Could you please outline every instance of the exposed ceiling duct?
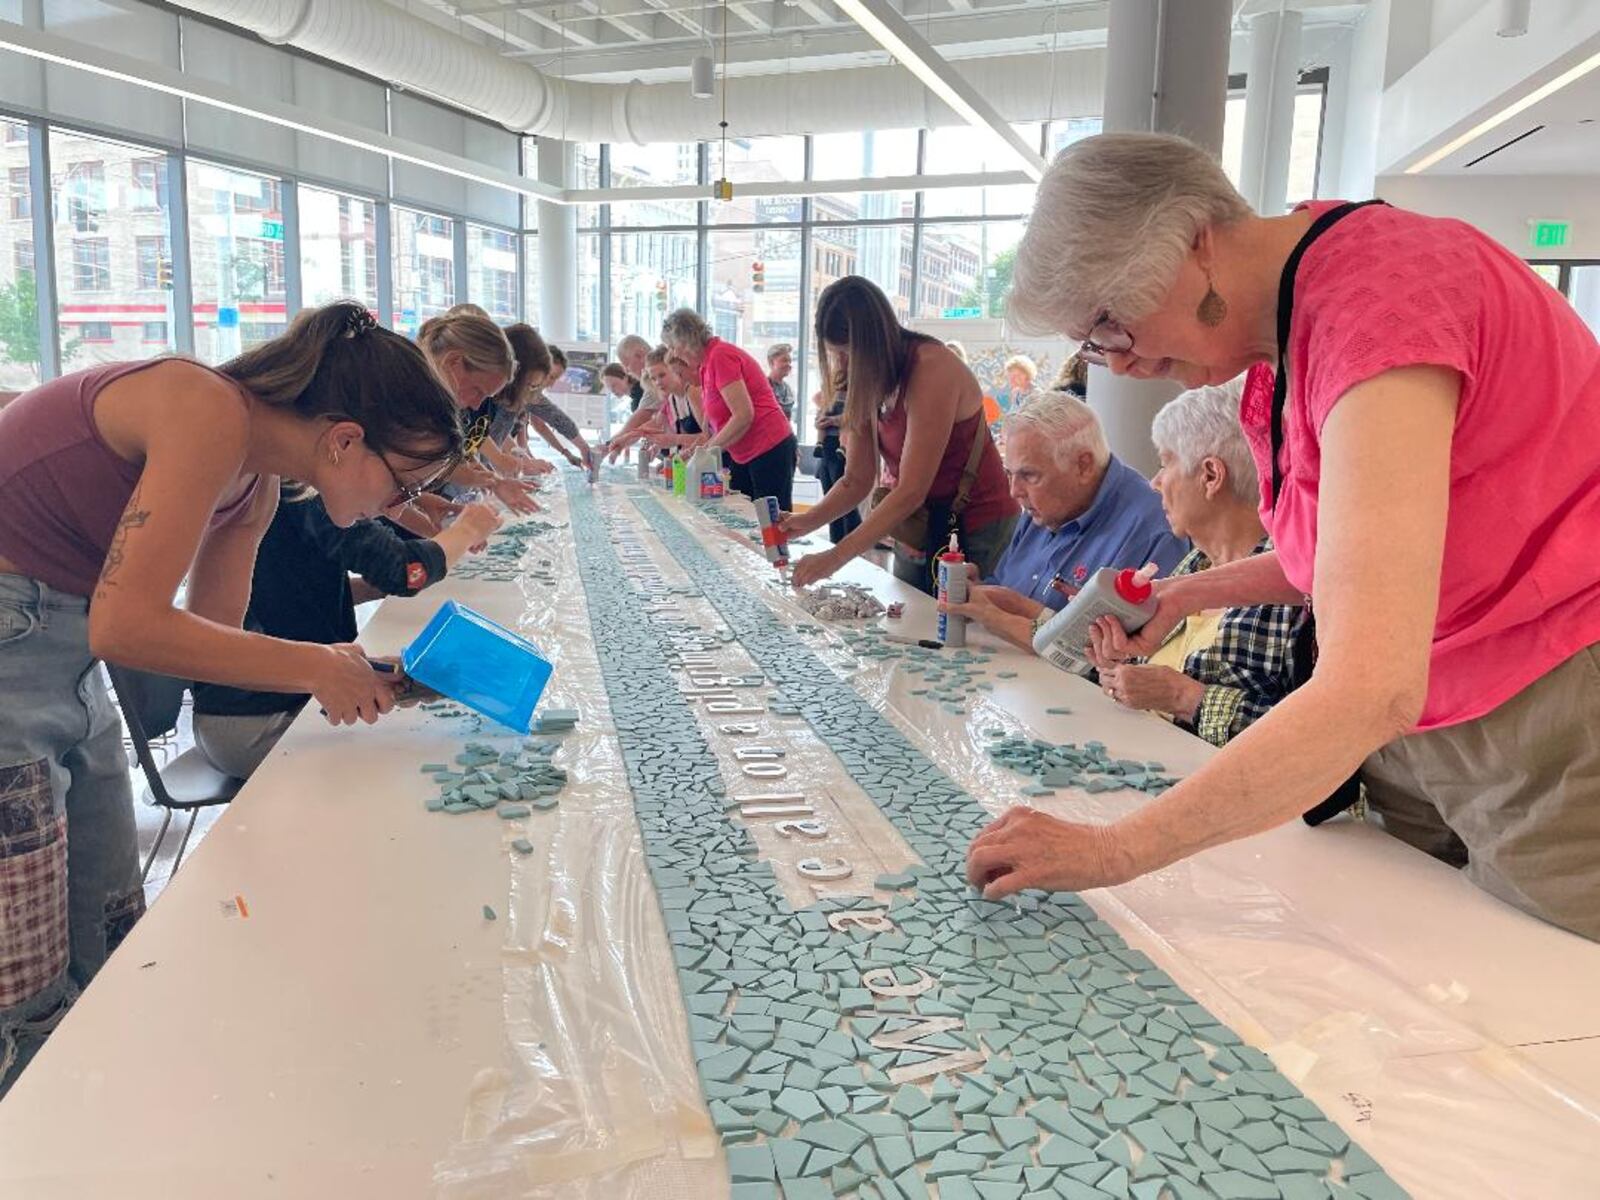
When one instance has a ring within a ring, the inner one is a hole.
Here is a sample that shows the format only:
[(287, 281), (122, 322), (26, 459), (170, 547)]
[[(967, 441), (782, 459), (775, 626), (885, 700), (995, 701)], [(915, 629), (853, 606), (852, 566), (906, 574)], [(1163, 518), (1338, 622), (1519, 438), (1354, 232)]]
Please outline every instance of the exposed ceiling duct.
[[(715, 138), (718, 118), (682, 84), (602, 84), (556, 79), (380, 0), (175, 0), (175, 7), (251, 31), (257, 35), (473, 111), (516, 131), (580, 141), (641, 143)], [(736, 133), (747, 135), (843, 132), (858, 130), (865, 113), (879, 129), (947, 126), (966, 123), (902, 67), (886, 66), (731, 78), (725, 81)], [(1104, 53), (1097, 48), (966, 60), (954, 65), (1006, 120), (1018, 122), (1098, 113), (1103, 92)]]

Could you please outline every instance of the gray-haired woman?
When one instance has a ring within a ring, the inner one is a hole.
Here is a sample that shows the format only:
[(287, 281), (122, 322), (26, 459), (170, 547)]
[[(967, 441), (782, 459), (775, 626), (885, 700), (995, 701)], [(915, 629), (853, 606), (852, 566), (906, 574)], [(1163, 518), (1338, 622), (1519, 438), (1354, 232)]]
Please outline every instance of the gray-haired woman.
[[(1291, 688), (1294, 638), (1306, 611), (1300, 604), (1211, 608), (1189, 615), (1168, 633), (1159, 647), (1143, 662), (1096, 661), (1103, 691), (1127, 707), (1159, 712), (1213, 744), (1224, 745), (1277, 704)], [(1152, 436), (1161, 464), (1152, 481), (1173, 534), (1193, 540), (1194, 546), (1171, 575), (1184, 576), (1221, 567), (1273, 549), (1256, 509), (1259, 496), (1256, 469), (1238, 421), (1240, 387), (1235, 383), (1186, 391), (1162, 408), (1153, 422)]]
[(1008, 317), (1084, 339), (1083, 352), (1119, 373), (1216, 384), (1250, 369), (1240, 413), (1262, 480), (1263, 517), (1277, 550), (1158, 584), (1158, 615), (1131, 639), (1112, 623), (1094, 631), (1102, 660), (1149, 654), (1183, 617), (1206, 608), (1314, 599), (1317, 658), (1303, 685), (1179, 786), (1114, 825), (1089, 827), (1016, 808), (974, 840), (968, 874), (994, 897), (1029, 887), (1074, 889), (1119, 882), (1317, 809), (1357, 771), (1388, 830), (1465, 868), (1473, 882), (1526, 911), (1592, 938), (1600, 938), (1600, 662), (1600, 559), (1591, 548), (1600, 520), (1600, 344), (1569, 305), (1514, 255), (1472, 227), (1375, 204), (1310, 203), (1281, 218), (1255, 216), (1208, 153), (1176, 137), (1122, 133), (1083, 140), (1061, 154), (1044, 178), (1019, 254)]
[(702, 317), (692, 309), (684, 308), (669, 314), (662, 328), (662, 339), (672, 354), (682, 359), (699, 377), (702, 410), (711, 435), (708, 448), (724, 452), (731, 461), (733, 487), (750, 497), (774, 496), (784, 512), (792, 507), (793, 480), (797, 458), (797, 441), (791, 425), (778, 404), (762, 366), (746, 351), (715, 336)]

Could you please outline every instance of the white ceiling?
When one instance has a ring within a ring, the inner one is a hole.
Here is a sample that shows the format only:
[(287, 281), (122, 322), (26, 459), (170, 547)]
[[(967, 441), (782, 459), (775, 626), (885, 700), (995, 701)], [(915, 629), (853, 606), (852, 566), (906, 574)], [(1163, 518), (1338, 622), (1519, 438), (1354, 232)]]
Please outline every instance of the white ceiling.
[(1600, 175), (1600, 69), (1583, 77), (1456, 151), (1426, 172), (1431, 175)]
[[(388, 0), (552, 75), (597, 82), (687, 80), (690, 59), (701, 52), (723, 59), (723, 8), (727, 10), (726, 55), (730, 75), (776, 74), (885, 63), (886, 54), (829, 0), (636, 0), (634, 0)], [(949, 60), (1105, 45), (1108, 0), (896, 0), (905, 17)], [(1306, 15), (1308, 49), (1318, 38), (1356, 20), (1366, 0), (1294, 0)], [(1278, 0), (1236, 0), (1237, 18), (1242, 24), (1254, 10), (1277, 7)]]

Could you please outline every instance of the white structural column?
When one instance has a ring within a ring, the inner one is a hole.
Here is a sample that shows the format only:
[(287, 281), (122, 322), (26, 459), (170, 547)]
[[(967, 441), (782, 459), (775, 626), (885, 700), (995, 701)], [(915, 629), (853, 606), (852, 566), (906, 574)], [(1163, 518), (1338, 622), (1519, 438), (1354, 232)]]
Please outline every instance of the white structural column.
[(1392, 10), (1390, 0), (1370, 0), (1353, 30), (1344, 95), (1343, 140), (1337, 186), (1330, 194), (1340, 199), (1363, 200), (1374, 196), (1383, 98), (1388, 71), (1389, 39)]
[[(1220, 155), (1226, 101), (1231, 13), (1231, 0), (1110, 0), (1103, 129), (1108, 132), (1148, 131), (1178, 133)], [(1150, 438), (1151, 422), (1157, 410), (1180, 390), (1171, 383), (1118, 378), (1102, 367), (1090, 372), (1089, 402), (1099, 416), (1113, 453), (1150, 476), (1159, 466)]]
[[(1299, 11), (1288, 8), (1256, 15), (1251, 20), (1241, 180), (1241, 192), (1258, 212), (1269, 216), (1282, 214), (1288, 201), (1287, 185), (1298, 77), (1303, 16)], [(1296, 201), (1310, 198), (1298, 195)]]
[[(541, 331), (546, 339), (562, 345), (570, 344), (576, 338), (577, 270), (576, 208), (572, 206), (541, 200), (538, 204), (539, 312)], [(537, 174), (539, 181), (566, 188), (574, 185), (576, 174), (576, 147), (574, 143), (540, 136), (537, 143)]]

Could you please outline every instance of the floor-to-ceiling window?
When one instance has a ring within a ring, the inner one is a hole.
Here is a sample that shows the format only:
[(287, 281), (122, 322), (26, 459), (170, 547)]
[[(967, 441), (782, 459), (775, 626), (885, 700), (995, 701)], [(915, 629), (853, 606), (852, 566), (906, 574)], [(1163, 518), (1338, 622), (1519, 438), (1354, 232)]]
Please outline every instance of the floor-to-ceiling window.
[(1600, 262), (1588, 260), (1537, 260), (1528, 262), (1532, 270), (1567, 298), (1592, 331), (1600, 337)]
[(30, 159), (30, 131), (26, 123), (0, 120), (0, 392), (19, 392), (40, 382), (42, 357), (38, 316), (34, 223), (34, 190)]
[(1600, 336), (1600, 264), (1583, 263), (1572, 265), (1569, 269), (1569, 299), (1593, 332)]
[(302, 299), (306, 306), (322, 305), (340, 299), (355, 299), (376, 313), (379, 305), (379, 273), (384, 265), (379, 262), (377, 235), (377, 203), (369, 199), (302, 184), (298, 191), (300, 256)]
[(53, 128), (49, 136), (58, 331), (63, 372), (105, 362), (146, 358), (175, 348), (172, 289), (163, 265), (170, 263), (172, 241), (167, 154), (163, 151)]
[[(193, 304), (194, 351), (201, 360), (217, 364), (284, 331), (287, 323), (284, 223), (281, 179), (193, 160), (187, 163), (189, 235)], [(162, 272), (171, 273), (170, 247), (151, 238), (151, 260), (159, 258)], [(146, 239), (141, 238), (140, 282), (146, 282), (143, 248)]]
[(397, 331), (411, 337), (430, 318), (441, 314), (457, 302), (454, 251), (454, 220), (445, 216), (392, 205), (391, 230), (394, 299), (391, 325)]
[(492, 227), (470, 224), (467, 228), (467, 262), (468, 278), (467, 299), (487, 310), (498, 324), (507, 325), (519, 320), (518, 287), (517, 236), (512, 232)]
[[(1286, 197), (1289, 206), (1316, 197), (1327, 73), (1321, 70), (1304, 75), (1295, 95)], [(1237, 185), (1242, 171), (1246, 101), (1243, 76), (1230, 80), (1230, 94), (1226, 103), (1223, 144), (1221, 158), (1225, 172)]]
[[(406, 335), (459, 300), (481, 303), (498, 321), (539, 320), (540, 260), (535, 203), (527, 202), (521, 229), (502, 227), (487, 213), (394, 202), (381, 183), (303, 179), (172, 145), (141, 144), (0, 113), (0, 390), (17, 390), (59, 370), (183, 349), (214, 363), (278, 333), (292, 317), (291, 306), (354, 297)], [(657, 338), (662, 316), (676, 306), (696, 305), (721, 333), (758, 356), (780, 341), (796, 347), (802, 405), (815, 385), (811, 324), (818, 295), (841, 276), (858, 273), (876, 282), (908, 323), (1002, 317), (1016, 245), (1033, 195), (1028, 183), (953, 188), (921, 187), (917, 180), (945, 174), (1013, 170), (1008, 150), (991, 135), (958, 126), (929, 131), (898, 129), (639, 145), (586, 143), (574, 146), (574, 187), (613, 188), (614, 200), (577, 206), (574, 342), (610, 348), (627, 332)], [(1299, 99), (1290, 193), (1314, 176), (1323, 91), (1308, 86)], [(1095, 117), (1016, 127), (1022, 138), (1049, 154), (1099, 129)], [(1588, 272), (1564, 278), (1580, 310), (1593, 320), (1596, 285)], [(864, 180), (883, 184), (817, 191), (818, 182)], [(650, 196), (643, 188), (697, 188), (691, 196)], [(733, 198), (713, 200), (710, 184), (729, 179)], [(525, 171), (536, 165), (532, 138), (525, 140)], [(54, 302), (40, 320), (38, 296)]]

